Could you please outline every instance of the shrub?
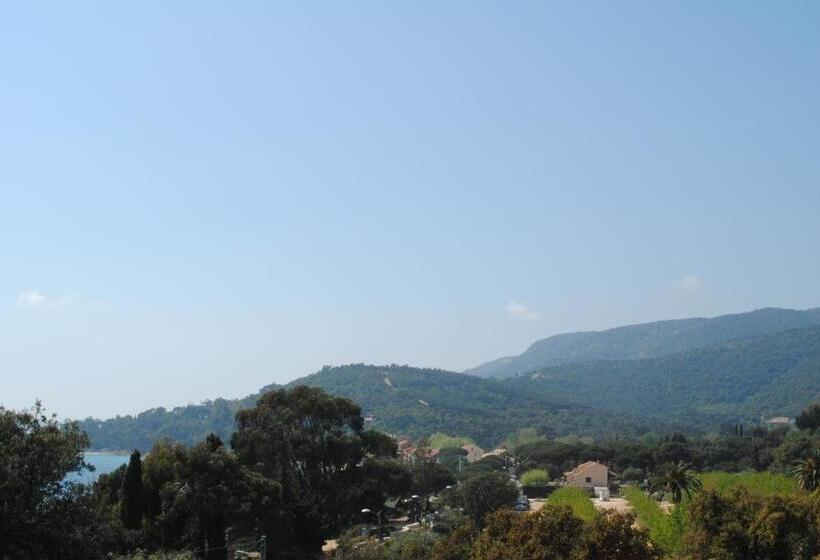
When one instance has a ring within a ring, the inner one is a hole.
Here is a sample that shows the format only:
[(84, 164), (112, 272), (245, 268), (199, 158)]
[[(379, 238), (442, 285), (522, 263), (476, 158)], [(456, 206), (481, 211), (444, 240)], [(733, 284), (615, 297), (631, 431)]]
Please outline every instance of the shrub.
[(570, 507), (574, 514), (583, 520), (590, 521), (595, 518), (598, 513), (590, 498), (586, 490), (578, 487), (564, 486), (551, 494), (548, 499), (549, 504), (557, 505), (561, 505)]
[(706, 490), (693, 499), (690, 505), (690, 532), (686, 541), (688, 552), (695, 558), (740, 558), (805, 559), (820, 557), (820, 493), (762, 496), (753, 493), (744, 487), (740, 486), (724, 493), (713, 490)]
[(622, 560), (654, 560), (657, 556), (648, 540), (646, 531), (633, 528), (634, 517), (613, 512), (593, 517), (590, 521), (585, 522), (576, 516), (570, 507), (548, 503), (540, 512), (527, 515), (517, 515), (510, 512), (496, 512), (488, 517), (486, 527), (475, 542), (472, 560), (585, 560), (593, 559)]
[(683, 536), (685, 529), (685, 516), (684, 511), (681, 507), (676, 508), (671, 515), (663, 511), (657, 501), (651, 498), (638, 488), (630, 486), (625, 489), (623, 494), (633, 508), (637, 519), (648, 528), (651, 540), (664, 552), (670, 554), (676, 553), (681, 549)]
[(542, 469), (531, 469), (524, 474), (521, 478), (522, 485), (527, 486), (544, 486), (548, 484), (550, 480), (548, 473)]

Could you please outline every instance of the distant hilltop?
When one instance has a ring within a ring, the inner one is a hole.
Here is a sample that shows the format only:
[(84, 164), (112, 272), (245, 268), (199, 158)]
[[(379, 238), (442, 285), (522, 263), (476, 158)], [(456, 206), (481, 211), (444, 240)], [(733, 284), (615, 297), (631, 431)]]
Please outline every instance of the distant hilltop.
[[(764, 421), (795, 417), (806, 405), (820, 397), (820, 310), (764, 309), (742, 314), (656, 322), (595, 332), (559, 335), (536, 342), (522, 355), (491, 362), (470, 371), (484, 376), (406, 366), (353, 364), (323, 369), (284, 386), (310, 385), (357, 403), (373, 428), (416, 437), (438, 432), (465, 435), (484, 447), (492, 447), (520, 427), (534, 427), (557, 434), (602, 437), (676, 431), (695, 433), (726, 431), (740, 423), (789, 426), (790, 422)], [(88, 419), (82, 422), (94, 449), (149, 449), (155, 441), (166, 438), (188, 444), (201, 440), (212, 431), (227, 440), (234, 429), (235, 412), (254, 405), (260, 394), (282, 387), (272, 384), (243, 399), (221, 399), (172, 409), (156, 408), (139, 414), (105, 420)]]
[(526, 351), (519, 355), (499, 358), (464, 371), (464, 373), (481, 377), (503, 378), (535, 371), (542, 368), (567, 364), (601, 360), (633, 360), (671, 355), (728, 341), (773, 333), (820, 324), (820, 308), (801, 310), (766, 308), (745, 313), (725, 315), (712, 318), (694, 318), (653, 322), (619, 327), (606, 330), (560, 334), (536, 341)]

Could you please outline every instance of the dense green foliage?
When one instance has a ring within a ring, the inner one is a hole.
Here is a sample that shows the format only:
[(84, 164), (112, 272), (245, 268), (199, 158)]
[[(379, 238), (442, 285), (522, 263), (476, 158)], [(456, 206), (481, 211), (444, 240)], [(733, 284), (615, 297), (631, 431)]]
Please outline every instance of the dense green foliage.
[(459, 490), (465, 511), (470, 517), (475, 526), (479, 527), (483, 526), (485, 516), (490, 513), (502, 508), (512, 506), (519, 494), (517, 487), (506, 474), (498, 472), (489, 472), (480, 474), (468, 479), (460, 486)]
[(632, 516), (613, 513), (595, 516), (586, 521), (574, 515), (571, 508), (547, 503), (541, 511), (528, 515), (521, 515), (500, 511), (488, 516), (486, 527), (476, 539), (471, 560), (649, 560), (656, 557), (645, 532), (632, 526), (633, 520)]
[[(599, 435), (619, 433), (639, 435), (651, 427), (628, 415), (612, 415), (605, 418), (577, 405), (569, 405), (550, 397), (548, 391), (534, 396), (502, 382), (438, 370), (412, 368), (407, 366), (373, 366), (354, 364), (335, 368), (329, 368), (292, 382), (288, 387), (303, 385), (319, 388), (329, 393), (351, 399), (362, 407), (365, 414), (373, 417), (372, 427), (391, 433), (418, 437), (439, 432), (455, 433), (484, 447), (493, 447), (508, 434), (524, 427), (534, 426), (561, 434), (576, 433)], [(104, 421), (88, 419), (80, 424), (90, 435), (93, 449), (136, 448), (147, 451), (155, 441), (168, 438), (190, 446), (213, 432), (227, 440), (234, 428), (233, 417), (239, 410), (253, 406), (266, 390), (238, 401), (221, 400), (171, 410), (157, 409), (132, 417), (121, 417)]]
[[(584, 458), (606, 461), (612, 468), (634, 469), (656, 481), (670, 461), (730, 465), (739, 470), (750, 463), (783, 472), (797, 459), (810, 459), (820, 434), (808, 431), (751, 429), (718, 438), (688, 438), (680, 434), (597, 441), (575, 437), (545, 438), (545, 428), (517, 433), (516, 464), (506, 456), (489, 456), (466, 466), (435, 462), (421, 454), (404, 463), (395, 458), (398, 447), (392, 438), (366, 428), (360, 408), (352, 402), (304, 385), (265, 393), (254, 407), (239, 413), (230, 451), (216, 433), (191, 446), (160, 440), (144, 458), (136, 451), (128, 465), (100, 477), (91, 490), (64, 482), (65, 475), (83, 467), (82, 452), (88, 441), (74, 423), (60, 424), (39, 411), (0, 414), (0, 472), (12, 474), (0, 480), (0, 556), (38, 560), (65, 558), (198, 558), (223, 559), (228, 545), (267, 551), (267, 558), (318, 556), (323, 539), (345, 533), (338, 558), (354, 560), (464, 560), (544, 558), (634, 560), (655, 558), (658, 551), (693, 558), (811, 558), (820, 546), (816, 525), (820, 505), (783, 473), (704, 473), (704, 490), (689, 498), (680, 490), (681, 503), (669, 513), (637, 487), (625, 491), (646, 531), (634, 528), (632, 516), (596, 512), (584, 489), (563, 488), (553, 493), (541, 513), (529, 514), (511, 511), (519, 490), (510, 478), (511, 469), (552, 468)], [(402, 516), (419, 522), (412, 533), (394, 533), (389, 541), (377, 540), (384, 518)], [(450, 446), (441, 455), (463, 458), (463, 449)], [(674, 495), (672, 487), (664, 487), (664, 495)], [(460, 443), (449, 436), (441, 441)]]
[(553, 367), (507, 381), (533, 395), (548, 393), (557, 399), (595, 408), (602, 415), (633, 415), (662, 422), (701, 428), (714, 431), (721, 426), (741, 422), (758, 423), (761, 416), (796, 416), (820, 391), (820, 325), (731, 342), (665, 357), (626, 361), (592, 362)]
[(549, 474), (544, 469), (530, 469), (523, 474), (520, 479), (522, 485), (527, 486), (543, 486), (549, 483), (551, 479)]
[(820, 324), (820, 308), (804, 311), (769, 308), (746, 313), (722, 316), (708, 319), (699, 318), (663, 321), (620, 327), (598, 332), (582, 332), (556, 335), (536, 342), (526, 351), (519, 356), (500, 358), (464, 372), (483, 377), (508, 377), (558, 365), (607, 360), (635, 360), (676, 354), (728, 341), (774, 333), (797, 328)]
[[(705, 495), (707, 501), (721, 500), (739, 491), (745, 496), (763, 499), (777, 497), (785, 499), (797, 493), (797, 483), (786, 475), (763, 472), (730, 473), (713, 471), (697, 474), (703, 488), (688, 499), (684, 498), (681, 504), (666, 511), (661, 507), (660, 503), (636, 487), (628, 487), (622, 492), (633, 508), (639, 522), (649, 530), (653, 542), (661, 549), (670, 554), (680, 554), (686, 547), (686, 541), (692, 539), (692, 533), (701, 530), (704, 522), (700, 517), (703, 513), (698, 508), (702, 507)], [(729, 515), (728, 509), (720, 515)], [(705, 557), (696, 555), (695, 559)], [(760, 558), (770, 558), (768, 555)]]
[(796, 424), (799, 429), (810, 431), (820, 429), (820, 403), (813, 403), (799, 414), (796, 419)]
[(122, 516), (123, 524), (127, 529), (136, 530), (141, 528), (144, 511), (144, 494), (142, 478), (142, 465), (140, 452), (136, 450), (131, 455), (126, 471), (123, 483)]
[(591, 521), (598, 513), (593, 504), (587, 491), (581, 488), (569, 486), (563, 486), (548, 496), (548, 503), (556, 505), (561, 505), (570, 507), (575, 515), (580, 518), (587, 521)]
[(37, 559), (80, 558), (85, 547), (98, 541), (93, 527), (95, 517), (90, 497), (81, 486), (63, 483), (65, 476), (87, 467), (82, 458), (82, 452), (88, 444), (87, 438), (74, 423), (62, 424), (53, 417), (46, 416), (38, 403), (32, 410), (16, 412), (0, 407), (0, 558), (28, 558)]
[(804, 458), (796, 461), (791, 470), (791, 472), (797, 481), (798, 485), (803, 489), (807, 491), (812, 492), (820, 488), (820, 449), (815, 449), (813, 452)]
[(698, 474), (704, 490), (713, 490), (722, 493), (734, 488), (743, 487), (752, 494), (762, 496), (783, 495), (797, 492), (797, 483), (795, 479), (786, 475), (769, 472), (754, 472), (732, 473), (712, 471)]
[[(438, 432), (459, 434), (485, 447), (495, 447), (511, 432), (531, 441), (537, 435), (630, 436), (652, 431), (726, 431), (739, 424), (758, 424), (762, 416), (796, 416), (820, 391), (820, 325), (727, 342), (668, 356), (634, 360), (581, 362), (552, 367), (502, 381), (485, 379), (445, 371), (396, 366), (370, 366), (359, 364), (325, 369), (293, 382), (288, 386), (309, 385), (357, 402), (379, 430), (416, 437)], [(156, 441), (167, 438), (191, 445), (213, 432), (226, 440), (233, 430), (235, 413), (254, 404), (270, 388), (236, 401), (222, 400), (168, 410), (160, 408), (139, 414), (102, 421), (87, 418), (80, 426), (90, 435), (93, 449), (136, 448), (145, 451)], [(810, 408), (801, 417), (801, 425), (810, 428), (815, 421)], [(524, 443), (513, 439), (509, 445)]]
[(695, 493), (701, 490), (702, 483), (696, 474), (691, 470), (691, 466), (683, 461), (658, 466), (650, 481), (649, 490), (656, 499), (669, 499), (675, 504), (680, 504), (684, 497), (690, 498)]
[(552, 480), (560, 480), (562, 474), (578, 464), (591, 460), (606, 463), (616, 474), (614, 479), (642, 485), (647, 479), (657, 484), (664, 474), (666, 464), (684, 461), (696, 467), (698, 471), (722, 471), (696, 475), (706, 488), (724, 489), (739, 484), (750, 485), (755, 491), (778, 492), (792, 491), (798, 487), (793, 470), (795, 464), (811, 457), (814, 450), (820, 447), (820, 434), (810, 434), (782, 428), (771, 430), (758, 428), (746, 430), (744, 436), (731, 435), (708, 438), (690, 438), (677, 434), (660, 437), (647, 436), (641, 439), (616, 439), (588, 442), (577, 439), (571, 442), (564, 437), (561, 441), (544, 439), (524, 444), (514, 450), (516, 471), (520, 476), (532, 469), (542, 469), (549, 473)]
[(252, 407), (257, 401), (259, 393), (239, 400), (218, 399), (195, 405), (190, 405), (169, 410), (161, 407), (143, 412), (135, 416), (118, 416), (112, 419), (102, 420), (87, 418), (80, 423), (80, 428), (87, 433), (91, 441), (91, 448), (95, 450), (116, 450), (137, 449), (147, 452), (157, 441), (170, 440), (188, 445), (193, 445), (203, 440), (208, 434), (215, 433), (226, 442), (235, 428), (235, 414), (242, 409)]
[(326, 369), (291, 383), (318, 387), (330, 393), (346, 397), (360, 404), (366, 413), (374, 417), (373, 426), (384, 431), (416, 437), (442, 432), (468, 437), (483, 447), (494, 447), (510, 433), (522, 427), (550, 428), (561, 434), (582, 432), (597, 435), (616, 433), (640, 433), (649, 429), (648, 425), (642, 426), (635, 417), (620, 415), (603, 418), (578, 405), (567, 405), (561, 400), (552, 398), (552, 391), (530, 393), (510, 384), (445, 371), (413, 368), (406, 366), (373, 366), (355, 364)]
[(627, 487), (623, 492), (624, 497), (629, 501), (640, 524), (648, 529), (652, 542), (661, 550), (666, 553), (675, 553), (681, 551), (686, 526), (685, 511), (679, 507), (668, 513), (663, 510), (658, 502), (636, 487)]
[(811, 560), (820, 556), (820, 493), (799, 493), (767, 496), (751, 493), (741, 486), (726, 492), (708, 490), (695, 497), (689, 507), (688, 523), (689, 529), (686, 538), (686, 549), (691, 558), (738, 558), (783, 560)]
[[(374, 461), (367, 455), (385, 448), (375, 437), (364, 437), (363, 420), (359, 406), (346, 399), (331, 396), (316, 388), (298, 386), (292, 389), (272, 391), (262, 396), (254, 408), (241, 411), (237, 416), (238, 428), (231, 441), (240, 462), (280, 485), (282, 493), (280, 514), (260, 522), (271, 542), (285, 550), (293, 547), (319, 550), (323, 542), (352, 519), (359, 517), (363, 505), (375, 511), (381, 508), (385, 499), (400, 492), (406, 486), (400, 474), (388, 464)], [(368, 446), (373, 442), (379, 443), (374, 450)]]

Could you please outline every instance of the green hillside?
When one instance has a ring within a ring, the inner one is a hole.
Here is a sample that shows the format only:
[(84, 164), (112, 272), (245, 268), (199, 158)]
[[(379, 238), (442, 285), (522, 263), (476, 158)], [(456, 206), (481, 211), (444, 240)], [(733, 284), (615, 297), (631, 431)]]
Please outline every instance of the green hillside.
[[(365, 415), (373, 417), (371, 426), (394, 434), (405, 434), (415, 437), (440, 432), (468, 436), (484, 447), (495, 445), (507, 435), (522, 427), (547, 427), (559, 435), (574, 433), (581, 435), (638, 434), (658, 428), (629, 415), (604, 415), (592, 413), (584, 406), (551, 397), (550, 391), (540, 388), (537, 395), (529, 394), (514, 385), (446, 371), (398, 366), (375, 366), (355, 364), (339, 367), (327, 367), (316, 373), (292, 382), (287, 386), (306, 385), (318, 387), (332, 394), (349, 398), (361, 406)], [(277, 387), (271, 386), (241, 400), (219, 400), (169, 410), (158, 408), (133, 416), (127, 416), (106, 420), (86, 419), (81, 426), (90, 434), (93, 449), (149, 449), (155, 440), (165, 437), (191, 445), (213, 431), (227, 440), (234, 429), (233, 417), (240, 408), (251, 406), (262, 392)]]
[(318, 387), (330, 393), (349, 398), (361, 405), (365, 414), (374, 416), (373, 426), (392, 433), (419, 436), (439, 431), (469, 436), (482, 446), (495, 445), (508, 434), (523, 426), (548, 427), (559, 435), (571, 433), (590, 435), (645, 433), (653, 427), (630, 415), (611, 415), (605, 418), (563, 398), (554, 398), (550, 390), (541, 387), (536, 395), (514, 385), (441, 370), (415, 368), (407, 366), (377, 366), (354, 364), (335, 368), (328, 367), (317, 373), (295, 381), (289, 385), (303, 384)]
[(482, 377), (507, 377), (559, 365), (600, 360), (634, 360), (675, 354), (713, 345), (718, 343), (820, 324), (820, 308), (803, 311), (785, 309), (767, 308), (746, 313), (729, 315), (712, 318), (697, 318), (663, 321), (615, 328), (604, 331), (561, 334), (537, 341), (519, 356), (499, 358), (463, 372)]
[(237, 411), (254, 405), (259, 395), (255, 394), (243, 399), (218, 399), (195, 405), (190, 405), (166, 409), (162, 407), (148, 410), (135, 415), (118, 416), (114, 418), (103, 420), (88, 418), (80, 422), (80, 427), (91, 437), (91, 450), (125, 450), (140, 449), (144, 451), (150, 449), (154, 442), (163, 439), (169, 439), (193, 446), (212, 432), (216, 433), (226, 441), (234, 430), (235, 424), (234, 419)]
[(724, 343), (706, 348), (658, 358), (624, 361), (601, 361), (557, 366), (509, 379), (506, 383), (533, 394), (548, 392), (554, 396), (587, 406), (620, 414), (635, 414), (649, 420), (686, 424), (702, 428), (714, 428), (725, 422), (759, 421), (760, 416), (793, 416), (820, 395), (820, 325)]

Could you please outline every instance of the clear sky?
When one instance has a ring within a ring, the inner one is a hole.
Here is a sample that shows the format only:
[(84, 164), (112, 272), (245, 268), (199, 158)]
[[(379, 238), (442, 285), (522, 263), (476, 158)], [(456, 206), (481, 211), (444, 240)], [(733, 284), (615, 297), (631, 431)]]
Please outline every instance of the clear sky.
[(742, 311), (765, 306), (808, 308), (820, 303), (820, 4), (755, 2), (438, 2), (6, 2), (0, 10), (0, 400), (6, 407), (27, 407), (40, 397), (49, 410), (72, 417), (104, 416), (222, 396), (235, 397), (310, 373), (325, 364), (394, 362), (459, 370), (524, 349), (537, 338), (561, 332), (661, 319)]

